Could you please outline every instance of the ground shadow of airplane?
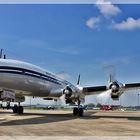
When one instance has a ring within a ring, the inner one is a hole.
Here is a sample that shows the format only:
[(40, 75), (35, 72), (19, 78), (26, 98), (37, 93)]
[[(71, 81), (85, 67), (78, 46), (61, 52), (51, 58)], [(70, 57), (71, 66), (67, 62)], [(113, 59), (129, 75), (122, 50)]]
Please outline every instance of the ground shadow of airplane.
[[(22, 125), (39, 124), (45, 124), (49, 123), (65, 121), (69, 120), (80, 119), (85, 120), (98, 119), (103, 118), (110, 119), (108, 118), (122, 119), (126, 119), (131, 120), (140, 121), (140, 116), (124, 116), (110, 115), (112, 116), (107, 115), (103, 116), (105, 115), (99, 115), (95, 113), (97, 112), (91, 112), (85, 113), (85, 116), (84, 117), (72, 116), (72, 114), (70, 113), (60, 114), (56, 113), (58, 114), (49, 114), (51, 113), (47, 114), (46, 112), (44, 113), (24, 113), (23, 115), (13, 114), (11, 115), (16, 116), (21, 116), (22, 119), (11, 120), (2, 122), (1, 125), (1, 126), (5, 126)], [(29, 118), (25, 118), (28, 116), (33, 116)], [(6, 113), (9, 114), (9, 112), (4, 112), (6, 115)]]

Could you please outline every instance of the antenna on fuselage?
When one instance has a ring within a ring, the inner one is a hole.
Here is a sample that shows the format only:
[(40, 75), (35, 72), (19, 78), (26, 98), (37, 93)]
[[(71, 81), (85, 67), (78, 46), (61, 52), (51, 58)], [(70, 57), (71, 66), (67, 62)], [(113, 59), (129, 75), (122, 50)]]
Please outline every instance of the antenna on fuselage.
[(6, 59), (6, 54), (4, 54), (4, 59)]
[(3, 57), (3, 49), (1, 49), (0, 52), (0, 59), (3, 59), (1, 58), (6, 59), (6, 55), (5, 53)]
[(0, 60), (2, 57), (3, 49), (1, 49), (0, 52)]

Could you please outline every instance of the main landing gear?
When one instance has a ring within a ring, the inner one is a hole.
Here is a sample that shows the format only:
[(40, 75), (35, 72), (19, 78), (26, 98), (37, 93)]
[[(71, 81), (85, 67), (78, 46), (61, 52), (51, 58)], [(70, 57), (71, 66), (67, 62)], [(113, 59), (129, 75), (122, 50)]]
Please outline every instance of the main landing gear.
[(74, 116), (78, 116), (82, 117), (84, 113), (84, 109), (83, 108), (80, 104), (80, 100), (78, 100), (78, 107), (74, 107), (73, 110), (73, 114)]
[(19, 102), (18, 105), (16, 103), (13, 108), (13, 113), (23, 114), (24, 109), (23, 109), (22, 105), (21, 107)]
[(74, 116), (78, 116), (82, 117), (84, 113), (83, 108), (82, 108), (77, 107), (73, 108), (73, 114)]

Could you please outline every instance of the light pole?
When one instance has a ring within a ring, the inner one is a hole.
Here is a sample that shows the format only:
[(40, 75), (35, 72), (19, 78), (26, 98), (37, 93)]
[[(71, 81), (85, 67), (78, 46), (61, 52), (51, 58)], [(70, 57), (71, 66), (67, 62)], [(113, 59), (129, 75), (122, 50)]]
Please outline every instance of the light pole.
[(0, 58), (2, 58), (3, 50), (2, 48), (0, 51)]
[(120, 108), (122, 104), (121, 99), (121, 95), (119, 99), (120, 99)]
[(139, 105), (139, 96), (140, 94), (138, 92), (138, 107)]
[(30, 110), (31, 108), (31, 95), (30, 97)]

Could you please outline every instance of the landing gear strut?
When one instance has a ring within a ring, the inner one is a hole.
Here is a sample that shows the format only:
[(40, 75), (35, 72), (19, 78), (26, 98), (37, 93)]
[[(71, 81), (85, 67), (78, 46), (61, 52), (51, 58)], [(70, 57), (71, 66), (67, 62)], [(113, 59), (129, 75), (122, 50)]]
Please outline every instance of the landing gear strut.
[(13, 108), (13, 113), (23, 114), (23, 110), (24, 110), (22, 106), (21, 107), (19, 102), (17, 107), (16, 103)]
[(10, 101), (8, 101), (6, 106), (7, 110), (10, 109)]
[(74, 107), (73, 110), (73, 114), (74, 116), (78, 116), (82, 117), (84, 113), (83, 107), (80, 105), (80, 100), (78, 100), (78, 107)]

